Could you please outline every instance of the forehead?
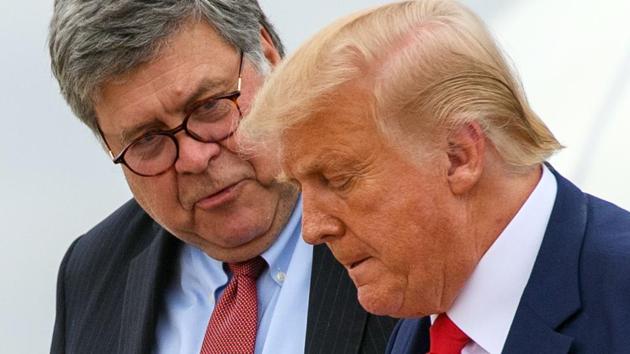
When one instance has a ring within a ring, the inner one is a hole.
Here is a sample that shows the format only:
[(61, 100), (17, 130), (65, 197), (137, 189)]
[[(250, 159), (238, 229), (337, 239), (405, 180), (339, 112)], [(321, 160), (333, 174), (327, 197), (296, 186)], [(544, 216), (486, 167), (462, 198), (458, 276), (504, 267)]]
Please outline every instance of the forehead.
[(347, 159), (358, 159), (378, 148), (384, 143), (382, 134), (379, 133), (373, 114), (372, 106), (369, 98), (364, 95), (354, 93), (348, 95), (338, 96), (339, 100), (331, 107), (310, 117), (305, 121), (289, 129), (282, 135), (281, 142), (282, 146), (281, 157), (285, 173), (295, 176), (308, 173), (325, 163)]
[(222, 39), (211, 26), (203, 22), (191, 22), (186, 24), (165, 43), (155, 59), (127, 73), (114, 78), (103, 84), (96, 100), (95, 106), (100, 125), (106, 130), (117, 130), (136, 123), (133, 119), (144, 119), (164, 113), (171, 113), (182, 109), (181, 105), (200, 86), (204, 86), (209, 91), (217, 90), (236, 80), (236, 72), (238, 68), (238, 52)]

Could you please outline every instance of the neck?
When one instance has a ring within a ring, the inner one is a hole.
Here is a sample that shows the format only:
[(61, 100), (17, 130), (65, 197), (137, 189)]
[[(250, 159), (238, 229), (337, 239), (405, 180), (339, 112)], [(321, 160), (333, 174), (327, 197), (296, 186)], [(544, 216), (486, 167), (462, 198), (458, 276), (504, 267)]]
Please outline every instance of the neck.
[(476, 252), (479, 260), (482, 257), (516, 215), (536, 187), (542, 175), (542, 166), (538, 165), (517, 173), (511, 171), (501, 163), (489, 163), (484, 170), (483, 175), (472, 196), (470, 206), (470, 223), (474, 225), (476, 244)]

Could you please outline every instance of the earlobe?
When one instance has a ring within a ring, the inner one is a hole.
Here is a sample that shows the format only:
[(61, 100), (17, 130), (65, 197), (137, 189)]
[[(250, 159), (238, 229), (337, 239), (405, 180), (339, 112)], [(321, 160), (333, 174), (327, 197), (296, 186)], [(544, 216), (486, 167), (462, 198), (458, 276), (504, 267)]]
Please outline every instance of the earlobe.
[(452, 192), (457, 195), (465, 194), (473, 188), (479, 180), (482, 174), (485, 148), (485, 135), (477, 122), (471, 122), (463, 125), (455, 129), (448, 137), (448, 155), (449, 159), (448, 180)]
[(280, 54), (273, 43), (271, 36), (265, 28), (261, 26), (260, 35), (260, 40), (263, 53), (265, 57), (270, 63), (271, 67), (275, 67), (281, 60)]

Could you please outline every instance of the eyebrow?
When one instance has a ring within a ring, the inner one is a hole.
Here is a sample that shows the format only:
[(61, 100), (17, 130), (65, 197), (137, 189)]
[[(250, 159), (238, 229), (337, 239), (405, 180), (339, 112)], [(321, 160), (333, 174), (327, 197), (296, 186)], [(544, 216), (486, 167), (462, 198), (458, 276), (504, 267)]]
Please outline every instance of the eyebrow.
[[(195, 90), (186, 98), (184, 104), (178, 109), (182, 112), (187, 112), (189, 108), (210, 92), (216, 92), (228, 86), (228, 79), (214, 79), (204, 78), (197, 86)], [(129, 127), (123, 129), (120, 134), (119, 138), (122, 144), (125, 145), (142, 132), (151, 128), (161, 128), (165, 125), (160, 119), (156, 117), (147, 122), (142, 123)]]

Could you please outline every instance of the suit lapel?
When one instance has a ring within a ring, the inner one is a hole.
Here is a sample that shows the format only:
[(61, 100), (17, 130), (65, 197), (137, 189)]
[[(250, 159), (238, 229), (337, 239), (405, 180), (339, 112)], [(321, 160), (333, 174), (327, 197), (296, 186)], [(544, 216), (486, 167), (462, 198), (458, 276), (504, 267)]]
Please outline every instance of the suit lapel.
[(568, 353), (573, 339), (558, 332), (562, 324), (580, 309), (581, 305), (579, 289), (579, 259), (586, 227), (587, 213), (585, 195), (576, 187), (548, 166), (554, 174), (558, 183), (557, 195), (544, 238), (530, 277), (522, 297), (504, 347), (503, 353)]
[(358, 353), (360, 348), (367, 317), (367, 313), (358, 305), (356, 290), (345, 270), (334, 258), (331, 253), (325, 245), (318, 245), (313, 248), (313, 264), (310, 291), (306, 338), (305, 353), (309, 354), (320, 353)]
[(138, 354), (151, 352), (153, 346), (157, 308), (159, 304), (159, 295), (156, 289), (163, 289), (163, 285), (168, 281), (176, 256), (176, 251), (179, 245), (178, 241), (156, 225), (155, 227), (159, 230), (148, 245), (131, 261), (127, 278), (123, 301), (123, 306), (121, 322), (121, 337), (117, 353), (134, 353)]
[(386, 350), (386, 353), (391, 354), (406, 354), (429, 353), (430, 347), (430, 336), (429, 329), (431, 325), (430, 318), (431, 317), (427, 316), (419, 319), (404, 319), (398, 322), (392, 333), (391, 337)]

